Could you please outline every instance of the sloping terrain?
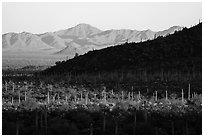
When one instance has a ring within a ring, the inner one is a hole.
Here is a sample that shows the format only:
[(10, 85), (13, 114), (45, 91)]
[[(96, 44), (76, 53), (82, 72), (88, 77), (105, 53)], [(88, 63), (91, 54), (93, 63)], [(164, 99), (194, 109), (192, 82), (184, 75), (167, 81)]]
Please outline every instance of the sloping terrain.
[(201, 72), (202, 70), (202, 23), (188, 29), (186, 28), (171, 35), (164, 37), (157, 37), (156, 39), (143, 42), (139, 43), (126, 43), (121, 45), (110, 47), (100, 50), (91, 51), (86, 54), (69, 60), (65, 62), (60, 63), (46, 70), (41, 74), (52, 74), (75, 73), (93, 73), (102, 72), (125, 71), (132, 71), (151, 72), (153, 73), (158, 71), (161, 72), (180, 72), (184, 73)]

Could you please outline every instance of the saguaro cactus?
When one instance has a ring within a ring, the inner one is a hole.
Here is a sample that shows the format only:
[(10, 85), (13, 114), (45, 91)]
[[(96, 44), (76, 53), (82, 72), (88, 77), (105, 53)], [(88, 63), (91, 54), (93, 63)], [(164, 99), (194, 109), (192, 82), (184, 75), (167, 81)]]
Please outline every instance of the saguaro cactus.
[(88, 93), (86, 93), (86, 97), (85, 102), (86, 106), (88, 103)]
[(106, 92), (104, 92), (104, 101), (106, 104)]
[(27, 94), (26, 96), (27, 92), (25, 90), (25, 102), (27, 98)]
[(184, 93), (182, 88), (182, 94), (181, 92), (182, 96), (182, 102), (184, 102)]
[(74, 101), (76, 104), (77, 100), (77, 95), (75, 95), (74, 97)]
[(190, 90), (190, 84), (189, 82), (188, 93), (188, 100), (190, 100), (190, 93), (191, 95)]
[(155, 99), (157, 102), (157, 90), (155, 93)]
[(122, 102), (124, 99), (124, 94), (122, 90)]
[(105, 103), (106, 103), (106, 87), (104, 87), (102, 92), (102, 96)]
[(47, 103), (48, 105), (50, 101), (49, 98), (49, 90), (47, 93)]
[(81, 102), (83, 99), (83, 95), (84, 94), (80, 93), (81, 97)]
[(130, 102), (130, 92), (128, 92), (128, 99)]
[(54, 104), (56, 95), (56, 93), (55, 95), (54, 93), (53, 100), (52, 100)]
[(131, 96), (132, 98), (133, 99), (131, 100), (133, 104), (134, 99), (134, 95), (133, 91)]
[(21, 102), (20, 97), (20, 89), (19, 92), (19, 106)]
[(60, 99), (59, 92), (57, 97), (58, 105), (60, 103)]
[(12, 91), (14, 92), (15, 87), (15, 83), (13, 81), (12, 86)]
[(112, 88), (111, 93), (113, 96), (114, 94), (113, 89)]
[(13, 81), (12, 86), (12, 92), (11, 103), (13, 106), (14, 100), (13, 95), (14, 97), (13, 93), (14, 94), (15, 85)]
[(50, 102), (50, 93), (48, 92), (52, 92), (53, 88), (52, 89), (52, 85), (48, 85), (48, 89), (49, 87), (47, 94), (47, 104), (51, 103)]
[(66, 105), (68, 101), (67, 96), (67, 94), (65, 98), (66, 103)]
[(11, 101), (12, 106), (13, 105), (14, 99), (13, 100), (15, 86), (14, 81), (12, 84), (12, 88)]
[(166, 89), (166, 100), (168, 100), (168, 93)]

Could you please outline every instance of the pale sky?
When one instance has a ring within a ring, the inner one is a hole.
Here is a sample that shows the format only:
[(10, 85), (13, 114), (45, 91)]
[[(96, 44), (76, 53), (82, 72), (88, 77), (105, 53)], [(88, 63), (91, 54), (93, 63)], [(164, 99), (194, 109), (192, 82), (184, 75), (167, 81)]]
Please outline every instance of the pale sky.
[(98, 28), (102, 30), (115, 29), (130, 29), (143, 30), (150, 29), (156, 31), (167, 29), (172, 26), (176, 25), (189, 27), (198, 23), (199, 19), (202, 19), (202, 4), (198, 2), (196, 3), (185, 2), (177, 3), (179, 2), (151, 3), (132, 2), (102, 3), (92, 3), (88, 2), (84, 3), (73, 3), (69, 2), (65, 3), (55, 3), (51, 2), (43, 3), (19, 3), (9, 3), (2, 3), (2, 33), (13, 32), (22, 32), (24, 31), (34, 33), (54, 32), (62, 29), (66, 29), (74, 26), (80, 23), (86, 23)]

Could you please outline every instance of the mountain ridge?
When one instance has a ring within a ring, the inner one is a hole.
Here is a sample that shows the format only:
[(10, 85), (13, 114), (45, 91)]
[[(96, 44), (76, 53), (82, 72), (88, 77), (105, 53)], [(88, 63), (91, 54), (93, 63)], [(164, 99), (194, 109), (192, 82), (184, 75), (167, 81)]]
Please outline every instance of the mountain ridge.
[(135, 71), (139, 73), (148, 73), (152, 72), (154, 73), (158, 71), (162, 73), (164, 72), (168, 74), (169, 73), (174, 72), (175, 74), (199, 73), (202, 71), (202, 23), (199, 24), (189, 29), (185, 28), (183, 30), (167, 36), (165, 37), (157, 37), (156, 39), (138, 43), (126, 43), (116, 46), (108, 47), (101, 50), (91, 51), (85, 54), (69, 60), (61, 62), (54, 66), (44, 71), (43, 70), (43, 74), (60, 74), (69, 73), (78, 74), (83, 73), (87, 74), (92, 73), (113, 72), (118, 71)]
[[(156, 32), (149, 30), (145, 30), (141, 31), (128, 29), (117, 29), (119, 30), (113, 29), (103, 31), (97, 28), (88, 24), (83, 23), (66, 29), (52, 32), (48, 32), (40, 34), (33, 34), (28, 32), (14, 33), (7, 33), (2, 35), (2, 50), (3, 60), (6, 60), (7, 63), (11, 62), (10, 59), (17, 60), (13, 56), (14, 54), (18, 56), (23, 59), (28, 58), (32, 58), (35, 60), (32, 65), (37, 64), (39, 56), (43, 59), (42, 55), (46, 56), (50, 56), (56, 59), (48, 62), (52, 62), (50, 65), (54, 63), (60, 55), (60, 60), (63, 58), (68, 58), (70, 59), (74, 57), (76, 53), (83, 55), (89, 51), (106, 48), (107, 47), (116, 45), (121, 44), (127, 42), (139, 42), (148, 40), (153, 39), (157, 36), (171, 34), (181, 29), (181, 27), (176, 27), (167, 29), (167, 30)], [(21, 64), (20, 58), (18, 63), (15, 64)], [(32, 54), (32, 57), (29, 56)], [(28, 63), (30, 62), (28, 59)]]
[[(93, 47), (93, 45), (95, 45), (97, 49), (97, 46), (103, 46), (105, 45), (107, 46), (126, 41), (127, 39), (132, 42), (138, 42), (142, 40), (145, 40), (152, 39), (154, 34), (155, 35), (159, 36), (160, 35), (165, 35), (170, 34), (177, 30), (181, 29), (181, 27), (177, 26), (175, 27), (177, 28), (169, 28), (167, 33), (156, 35), (158, 34), (157, 33), (150, 30), (139, 31), (135, 30), (127, 29), (112, 29), (103, 31), (99, 29), (88, 24), (82, 23), (73, 27), (66, 29), (53, 32), (48, 32), (40, 34), (33, 34), (29, 32), (13, 33), (7, 33), (2, 35), (2, 40), (3, 50), (9, 49), (9, 47), (13, 47), (17, 46), (24, 45), (25, 48), (29, 48), (29, 42), (35, 41), (43, 45), (47, 45), (46, 49), (47, 48), (59, 48), (59, 51), (62, 50), (67, 47), (65, 43), (74, 42), (82, 46), (84, 46), (84, 45)], [(162, 31), (158, 31), (159, 33), (164, 32)], [(17, 44), (14, 42), (18, 42)]]

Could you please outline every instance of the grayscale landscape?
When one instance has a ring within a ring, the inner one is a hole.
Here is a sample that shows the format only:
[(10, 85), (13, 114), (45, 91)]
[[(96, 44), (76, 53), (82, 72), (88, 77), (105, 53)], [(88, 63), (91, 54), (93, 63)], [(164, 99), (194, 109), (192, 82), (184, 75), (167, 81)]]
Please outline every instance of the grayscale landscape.
[(2, 107), (2, 135), (202, 135), (202, 2), (111, 2), (104, 3), (84, 2), (36, 2), (2, 2)]

